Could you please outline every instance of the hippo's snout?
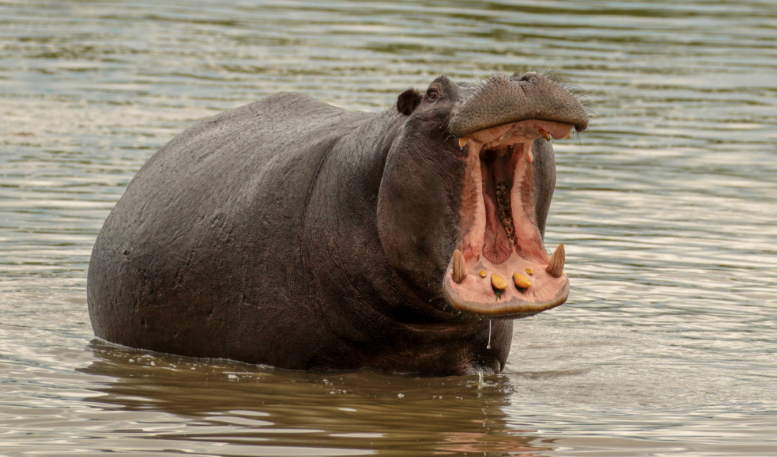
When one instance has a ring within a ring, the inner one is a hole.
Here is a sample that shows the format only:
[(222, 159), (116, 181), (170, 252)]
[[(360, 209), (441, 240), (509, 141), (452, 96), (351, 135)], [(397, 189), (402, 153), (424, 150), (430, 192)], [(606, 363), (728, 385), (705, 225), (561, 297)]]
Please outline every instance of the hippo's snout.
[(509, 77), (500, 74), (492, 76), (489, 80), (474, 89), (471, 95), (462, 99), (453, 111), (449, 126), (450, 132), (459, 139), (477, 131), (504, 124), (530, 119), (554, 122), (571, 125), (579, 132), (585, 130), (588, 125), (588, 116), (585, 108), (576, 97), (560, 84), (539, 73), (531, 72), (521, 75), (517, 72)]

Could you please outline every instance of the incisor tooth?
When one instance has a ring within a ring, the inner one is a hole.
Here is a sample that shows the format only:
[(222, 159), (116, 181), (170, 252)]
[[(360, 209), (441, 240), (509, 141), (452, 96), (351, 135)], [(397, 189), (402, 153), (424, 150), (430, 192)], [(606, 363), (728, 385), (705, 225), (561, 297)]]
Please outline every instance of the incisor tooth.
[(565, 252), (564, 245), (560, 244), (555, 251), (551, 257), (550, 261), (546, 269), (547, 273), (556, 278), (558, 278), (562, 276), (565, 260)]
[(506, 281), (499, 275), (495, 273), (494, 272), (491, 276), (491, 281), (493, 288), (502, 291), (506, 289), (507, 285)]
[(543, 129), (539, 129), (539, 132), (541, 136), (543, 136), (546, 141), (551, 141), (551, 134)]
[(457, 283), (461, 283), (466, 277), (465, 264), (463, 254), (459, 250), (455, 250), (453, 256), (453, 280)]
[(466, 145), (468, 141), (468, 137), (464, 137), (459, 139), (459, 144), (460, 148), (462, 148)]
[(487, 272), (485, 270), (481, 270), (479, 271), (479, 275), (481, 278), (485, 278), (487, 276)]
[(519, 272), (515, 272), (513, 276), (514, 284), (515, 282), (516, 287), (525, 289), (526, 288), (530, 287), (532, 284), (530, 280), (526, 276)]
[(529, 275), (533, 275), (533, 270), (530, 268), (526, 268), (525, 270)]

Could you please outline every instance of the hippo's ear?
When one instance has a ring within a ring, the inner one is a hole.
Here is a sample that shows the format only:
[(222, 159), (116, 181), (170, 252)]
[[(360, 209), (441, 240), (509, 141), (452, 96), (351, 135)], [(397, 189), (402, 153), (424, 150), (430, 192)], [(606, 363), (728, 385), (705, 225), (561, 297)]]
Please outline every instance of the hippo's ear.
[(410, 115), (415, 109), (419, 104), (421, 100), (421, 94), (417, 91), (413, 89), (408, 89), (399, 95), (397, 102), (397, 110), (401, 113), (405, 115)]

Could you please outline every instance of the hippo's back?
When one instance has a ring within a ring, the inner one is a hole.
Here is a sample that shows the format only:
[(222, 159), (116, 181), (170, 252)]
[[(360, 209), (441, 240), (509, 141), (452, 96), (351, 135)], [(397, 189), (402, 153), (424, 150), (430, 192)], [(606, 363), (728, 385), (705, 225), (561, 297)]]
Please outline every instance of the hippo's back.
[[(223, 357), (282, 366), (295, 365), (295, 360), (275, 361), (275, 354), (294, 354), (301, 358), (321, 345), (323, 336), (309, 327), (300, 332), (290, 319), (279, 319), (280, 314), (292, 314), (301, 319), (311, 318), (312, 308), (294, 300), (294, 290), (288, 286), (301, 280), (299, 234), (311, 184), (328, 151), (338, 139), (371, 115), (344, 111), (302, 95), (285, 93), (209, 118), (190, 128), (161, 149), (141, 168), (104, 224), (93, 250), (88, 273), (88, 307), (96, 336), (127, 346), (201, 357)], [(272, 347), (282, 334), (286, 345), (300, 345), (279, 352)]]

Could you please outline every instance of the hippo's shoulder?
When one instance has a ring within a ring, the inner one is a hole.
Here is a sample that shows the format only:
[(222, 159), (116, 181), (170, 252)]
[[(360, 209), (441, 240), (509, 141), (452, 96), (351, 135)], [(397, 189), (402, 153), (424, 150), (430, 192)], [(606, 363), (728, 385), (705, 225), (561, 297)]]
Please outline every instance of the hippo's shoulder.
[(328, 118), (346, 115), (348, 111), (324, 102), (304, 93), (290, 92), (280, 92), (232, 110), (227, 111), (206, 120), (210, 122), (232, 122), (247, 118), (254, 121), (266, 119), (280, 124), (284, 120), (297, 120), (303, 118), (307, 120), (318, 118)]

